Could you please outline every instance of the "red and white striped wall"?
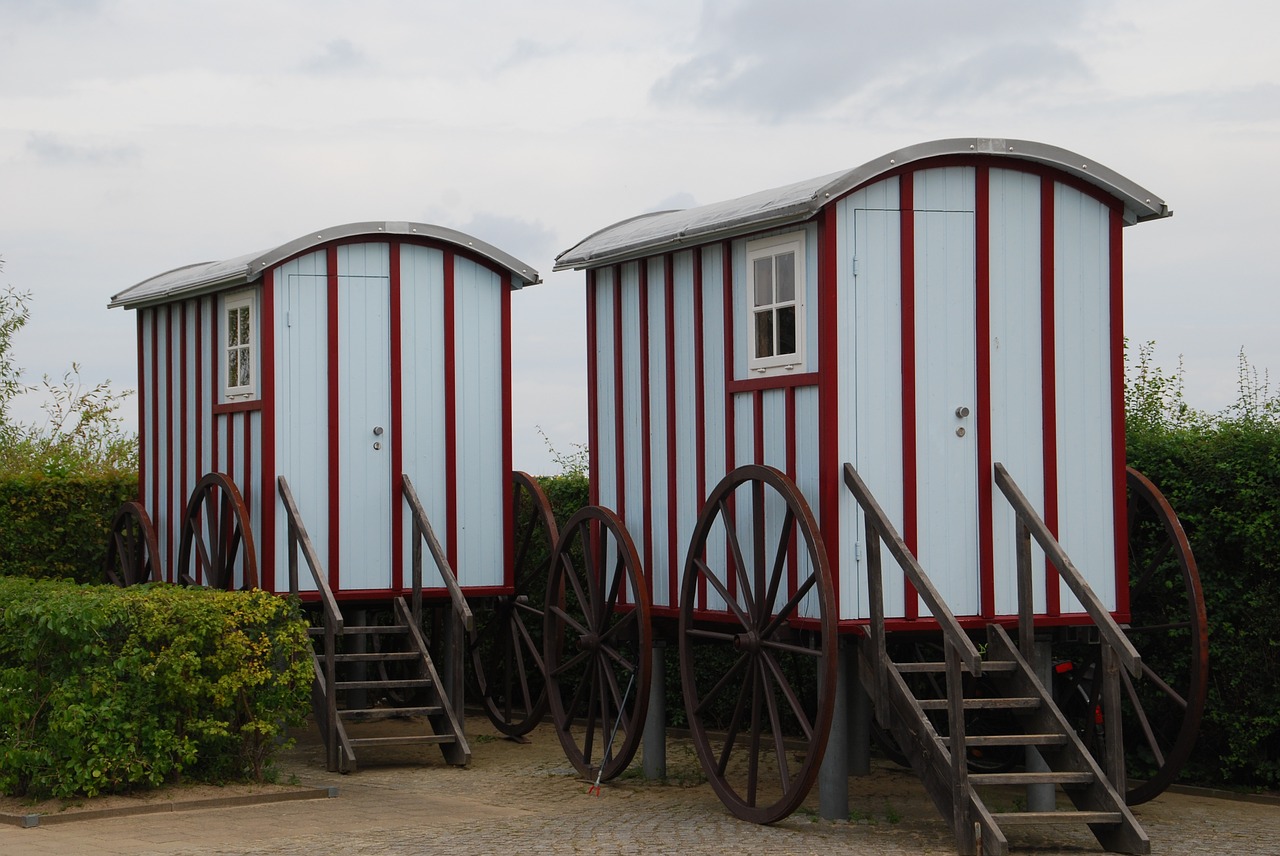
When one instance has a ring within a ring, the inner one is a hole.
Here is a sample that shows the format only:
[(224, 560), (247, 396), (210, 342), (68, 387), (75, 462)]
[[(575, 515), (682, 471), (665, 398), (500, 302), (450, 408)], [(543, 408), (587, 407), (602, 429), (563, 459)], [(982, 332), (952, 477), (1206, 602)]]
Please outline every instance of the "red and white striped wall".
[[(977, 620), (1016, 614), (1013, 516), (990, 475), (995, 462), (1003, 463), (1051, 526), (1102, 600), (1120, 616), (1128, 610), (1125, 560), (1121, 204), (1103, 191), (1041, 162), (959, 155), (906, 164), (830, 201), (810, 221), (778, 231), (804, 230), (808, 255), (807, 349), (805, 371), (779, 378), (750, 376), (746, 366), (746, 243), (767, 231), (589, 269), (587, 284), (590, 443), (593, 500), (622, 514), (641, 554), (659, 612), (677, 608), (680, 574), (693, 525), (706, 495), (725, 472), (747, 463), (769, 463), (793, 477), (818, 517), (835, 576), (840, 619), (852, 623), (869, 617), (862, 514), (840, 480), (843, 462), (854, 463), (958, 616)], [(1035, 610), (1044, 621), (1080, 622), (1080, 609), (1039, 552)], [(919, 600), (887, 563), (887, 615), (905, 623), (923, 617)], [(717, 610), (714, 598), (700, 592), (699, 609)]]
[[(217, 469), (230, 475), (246, 498), (258, 547), (261, 587), (273, 591), (287, 591), (287, 523), (275, 489), (277, 475), (287, 478), (333, 589), (343, 600), (382, 599), (411, 585), (412, 523), (402, 499), (401, 472), (411, 478), (462, 585), (472, 595), (511, 590), (509, 474), (511, 470), (510, 296), (514, 286), (510, 272), (448, 240), (389, 240), (381, 235), (318, 244), (263, 271), (254, 285), (261, 366), (257, 398), (219, 404), (222, 351), (218, 323), (222, 293), (139, 309), (141, 497), (157, 527), (166, 579), (174, 579), (182, 508), (200, 475)], [(423, 578), (429, 587), (441, 584), (427, 553)], [(313, 588), (302, 570), (303, 589)]]

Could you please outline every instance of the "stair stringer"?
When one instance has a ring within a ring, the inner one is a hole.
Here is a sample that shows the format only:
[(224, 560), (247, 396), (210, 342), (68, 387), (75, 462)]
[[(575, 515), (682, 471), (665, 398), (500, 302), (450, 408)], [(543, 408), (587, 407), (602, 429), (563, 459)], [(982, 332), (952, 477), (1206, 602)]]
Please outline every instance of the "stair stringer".
[(408, 640), (421, 659), (421, 665), (432, 682), (432, 692), (436, 697), (441, 713), (429, 715), (428, 719), (435, 734), (447, 734), (454, 737), (454, 743), (441, 743), (440, 747), (447, 763), (457, 766), (467, 766), (471, 759), (471, 752), (462, 724), (457, 715), (452, 701), (448, 696), (429, 652), (429, 648), (403, 597), (397, 597), (394, 603), (397, 619), (408, 626)]
[(989, 678), (1005, 696), (1039, 697), (1040, 707), (1026, 715), (1029, 726), (1037, 731), (1063, 733), (1068, 740), (1056, 749), (1040, 748), (1042, 755), (1054, 771), (1090, 772), (1094, 776), (1090, 785), (1063, 788), (1078, 810), (1119, 812), (1123, 820), (1117, 824), (1089, 824), (1090, 830), (1107, 851), (1137, 854), (1150, 854), (1150, 841), (1120, 794), (1116, 791), (1091, 753), (1084, 745), (1047, 690), (1021, 655), (1002, 626), (994, 624), (988, 626), (988, 653), (995, 659), (1008, 659), (1018, 664), (1017, 670), (1006, 673), (988, 673)]
[[(877, 654), (870, 636), (862, 638), (859, 653), (860, 660), (858, 674), (873, 703), (878, 722), (892, 733), (940, 814), (951, 829), (957, 843), (957, 851), (964, 856), (974, 856), (978, 851), (978, 837), (971, 825), (977, 823), (981, 829), (982, 852), (994, 856), (1007, 856), (1008, 841), (978, 793), (972, 787), (953, 782), (951, 753), (934, 728), (927, 715), (907, 686), (895, 664), (888, 660), (884, 665), (886, 673), (885, 692), (889, 698), (880, 698), (872, 665)], [(958, 816), (967, 816), (966, 828), (958, 828)], [(967, 802), (967, 812), (957, 812), (956, 807)]]
[[(312, 662), (314, 674), (311, 696), (314, 717), (326, 749), (326, 757), (332, 757), (328, 743), (328, 700), (326, 684), (324, 659), (321, 653), (312, 648)], [(337, 717), (334, 724), (339, 745), (338, 766), (336, 772), (348, 773), (356, 771), (357, 765), (354, 750), (341, 718)]]

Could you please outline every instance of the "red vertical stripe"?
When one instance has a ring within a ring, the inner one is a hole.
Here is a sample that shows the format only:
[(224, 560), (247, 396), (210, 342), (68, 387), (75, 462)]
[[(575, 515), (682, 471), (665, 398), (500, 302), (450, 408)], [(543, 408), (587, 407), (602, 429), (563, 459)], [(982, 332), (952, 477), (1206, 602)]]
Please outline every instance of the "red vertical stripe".
[(341, 522), (339, 502), (340, 493), (339, 452), (339, 412), (340, 393), (338, 380), (339, 364), (338, 270), (336, 246), (329, 246), (326, 251), (327, 283), (327, 335), (328, 451), (329, 489), (328, 493), (329, 547), (329, 584), (334, 591), (340, 590), (340, 534)]
[(189, 393), (187, 382), (187, 300), (180, 305), (180, 323), (179, 352), (180, 372), (179, 383), (180, 397), (178, 403), (179, 408), (180, 456), (179, 460), (180, 502), (190, 495), (191, 487), (189, 476), (188, 451), (187, 443), (188, 423), (187, 415), (188, 411)]
[[(401, 245), (397, 240), (389, 243), (389, 320), (391, 409), (390, 416), (391, 434), (390, 438), (391, 476), (391, 555), (392, 561), (391, 588), (404, 588), (404, 533), (403, 466), (403, 437), (405, 430), (403, 415), (402, 309)], [(510, 532), (509, 527), (502, 531)]]
[[(796, 408), (796, 387), (790, 386), (784, 390), (787, 415), (786, 422), (786, 432), (785, 464), (786, 472), (793, 481), (797, 478), (796, 448), (797, 450), (796, 434), (798, 423)], [(794, 592), (798, 585), (798, 538), (793, 534), (788, 549), (788, 592)]]
[(275, 573), (275, 496), (276, 492), (275, 473), (275, 344), (276, 336), (275, 321), (274, 268), (264, 272), (262, 283), (262, 321), (259, 332), (260, 352), (259, 367), (261, 382), (262, 505), (262, 532), (258, 541), (261, 553), (259, 557), (260, 585), (267, 591), (276, 592)]
[(625, 520), (625, 487), (626, 483), (624, 460), (625, 444), (623, 410), (624, 398), (622, 323), (622, 266), (613, 266), (613, 361), (614, 431), (616, 490), (616, 513)]
[[(511, 319), (512, 282), (510, 273), (505, 271), (501, 274), (501, 314), (502, 404), (503, 468), (500, 482), (496, 487), (500, 496), (507, 497), (511, 489), (510, 475), (513, 469), (512, 450), (513, 433), (512, 435)], [(505, 585), (515, 586), (513, 538), (504, 538), (504, 575)], [(513, 503), (503, 502), (505, 518), (503, 532), (513, 533), (515, 524)]]
[(598, 286), (596, 270), (587, 270), (586, 295), (586, 308), (588, 407), (588, 461), (590, 477), (589, 486), (589, 502), (593, 505), (599, 505), (599, 418), (598, 357), (597, 350), (598, 344), (596, 302)]
[(1110, 318), (1112, 440), (1114, 489), (1113, 508), (1115, 532), (1115, 576), (1117, 612), (1127, 616), (1129, 609), (1127, 499), (1125, 467), (1126, 463), (1126, 443), (1124, 409), (1124, 360), (1122, 211), (1113, 204), (1110, 216), (1109, 249), (1110, 284)]
[[(820, 417), (818, 426), (819, 486), (819, 507), (817, 511), (829, 560), (837, 572), (835, 595), (836, 615), (840, 614), (841, 588), (838, 575), (840, 548), (840, 511), (839, 494), (842, 489), (839, 444), (839, 355), (837, 299), (838, 274), (836, 209), (828, 205), (822, 212), (818, 221), (819, 266), (818, 271), (818, 396)], [(793, 414), (790, 435), (794, 436), (798, 420), (795, 415), (795, 392), (793, 388), (789, 392), (788, 410)], [(788, 448), (788, 471), (795, 477), (794, 448)]]
[[(175, 325), (174, 319), (177, 309), (176, 304), (170, 304), (165, 307), (164, 314), (167, 334), (166, 339), (166, 352), (164, 356), (166, 393), (165, 398), (165, 425), (166, 439), (164, 468), (165, 476), (166, 505), (170, 512), (170, 520), (181, 520), (183, 511), (175, 482), (175, 445), (174, 413), (179, 404), (174, 400), (179, 390), (174, 378), (174, 364), (176, 360)], [(176, 561), (176, 545), (171, 542), (169, 549), (169, 563)], [(177, 531), (177, 527), (171, 527), (172, 531)]]
[[(1056, 354), (1055, 267), (1055, 181), (1046, 175), (1041, 181), (1041, 356), (1042, 418), (1044, 481), (1044, 520), (1056, 538), (1058, 532), (1058, 494), (1056, 418)], [(1051, 563), (1046, 560), (1046, 615), (1057, 615), (1061, 612), (1058, 574)]]
[(445, 249), (444, 254), (444, 338), (446, 485), (446, 507), (448, 539), (446, 551), (451, 567), (457, 569), (459, 531), (457, 483), (457, 364), (455, 327), (456, 321), (456, 303), (455, 256), (452, 250)]
[(975, 298), (977, 394), (975, 422), (978, 433), (978, 504), (980, 592), (980, 613), (988, 618), (995, 615), (994, 549), (993, 526), (993, 471), (992, 430), (990, 275), (990, 181), (988, 166), (977, 166), (975, 172)]
[(160, 401), (160, 360), (158, 346), (159, 308), (146, 310), (150, 320), (151, 346), (149, 358), (151, 369), (151, 445), (152, 460), (150, 485), (152, 497), (151, 512), (155, 517), (153, 523), (157, 526), (165, 568), (170, 574), (169, 581), (176, 579), (173, 569), (173, 562), (169, 560), (166, 551), (177, 527), (177, 521), (168, 519), (167, 508), (161, 504), (160, 489), (161, 472), (159, 451), (160, 443), (159, 405)]
[(667, 463), (667, 508), (666, 537), (668, 545), (668, 606), (678, 606), (677, 501), (676, 479), (677, 475), (677, 410), (675, 353), (676, 349), (675, 312), (674, 258), (669, 254), (664, 257), (664, 324), (666, 331), (666, 369)]
[(651, 397), (654, 391), (651, 382), (650, 349), (650, 337), (649, 259), (643, 259), (638, 264), (638, 287), (641, 429), (642, 507), (637, 510), (636, 521), (643, 515), (642, 530), (643, 557), (642, 562), (646, 572), (646, 578), (651, 598), (653, 593), (653, 574), (656, 565), (653, 554), (653, 538), (652, 511), (654, 504), (652, 489)]
[[(703, 248), (699, 247), (694, 250), (693, 266), (694, 336), (695, 386), (695, 429), (697, 494), (695, 514), (700, 514), (707, 497), (706, 472), (708, 463), (706, 459), (706, 402), (705, 379), (706, 367), (704, 347), (703, 288)], [(706, 600), (706, 578), (699, 574), (697, 603), (705, 609)]]
[(213, 298), (197, 298), (194, 353), (195, 357), (195, 422), (196, 426), (195, 439), (195, 473), (197, 481), (205, 475), (204, 450), (204, 438), (206, 426), (206, 413), (205, 402), (211, 395), (211, 387), (206, 383), (204, 366), (206, 361), (203, 338), (204, 330), (204, 317), (206, 304)]
[[(914, 260), (915, 250), (913, 173), (907, 172), (900, 177), (900, 232), (902, 375), (903, 530), (903, 540), (914, 555), (918, 549), (918, 513), (916, 433), (915, 294), (916, 289)], [(918, 618), (918, 598), (913, 586), (905, 580), (905, 598), (904, 617), (911, 619)]]
[(146, 387), (146, 357), (144, 345), (144, 324), (145, 310), (139, 310), (136, 318), (137, 342), (138, 390), (137, 400), (139, 433), (138, 452), (139, 469), (137, 501), (146, 506), (146, 485), (150, 472), (147, 462), (147, 455), (149, 448), (146, 415), (146, 406), (149, 401), (149, 393)]
[(210, 362), (210, 407), (211, 437), (209, 455), (211, 472), (220, 472), (225, 469), (220, 458), (220, 436), (221, 429), (220, 418), (214, 414), (214, 406), (219, 402), (221, 377), (225, 369), (222, 362), (222, 352), (219, 345), (219, 299), (215, 295), (211, 299), (211, 327), (208, 348), (208, 354)]

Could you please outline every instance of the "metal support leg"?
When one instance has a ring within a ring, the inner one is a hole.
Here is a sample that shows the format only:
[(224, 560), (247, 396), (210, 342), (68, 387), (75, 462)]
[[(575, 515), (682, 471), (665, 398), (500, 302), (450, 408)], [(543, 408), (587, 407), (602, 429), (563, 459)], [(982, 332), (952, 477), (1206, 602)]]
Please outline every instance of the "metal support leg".
[(849, 761), (850, 774), (854, 776), (864, 776), (870, 774), (872, 707), (870, 697), (864, 688), (858, 676), (858, 658), (855, 651), (849, 651), (846, 656), (849, 663), (846, 673), (847, 685), (851, 703)]
[[(1051, 638), (1046, 636), (1036, 636), (1034, 643), (1034, 668), (1038, 678), (1044, 686), (1052, 692), (1053, 667)], [(1056, 786), (1051, 784), (1027, 784), (1027, 810), (1033, 812), (1048, 812), (1056, 809)], [(1050, 767), (1036, 747), (1028, 746), (1025, 750), (1025, 764), (1027, 772), (1049, 772)]]
[(652, 660), (651, 682), (647, 714), (642, 738), (643, 768), (646, 779), (653, 780), (663, 779), (667, 776), (665, 729), (666, 714), (665, 683), (665, 642), (655, 642)]
[(823, 656), (836, 656), (837, 660), (834, 716), (830, 735), (819, 772), (819, 814), (825, 820), (846, 820), (849, 815), (849, 724), (848, 683), (849, 661), (854, 658), (847, 646), (837, 643), (836, 651), (825, 652)]

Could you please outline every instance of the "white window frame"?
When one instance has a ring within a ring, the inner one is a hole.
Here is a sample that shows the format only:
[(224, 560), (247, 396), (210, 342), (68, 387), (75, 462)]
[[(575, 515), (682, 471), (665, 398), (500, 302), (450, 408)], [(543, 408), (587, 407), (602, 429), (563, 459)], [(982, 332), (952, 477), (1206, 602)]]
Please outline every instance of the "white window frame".
[[(227, 295), (222, 302), (218, 331), (220, 335), (223, 397), (225, 401), (237, 401), (255, 398), (257, 394), (260, 354), (256, 299), (256, 294), (252, 289)], [(228, 340), (230, 330), (228, 316), (232, 310), (248, 309), (248, 341), (232, 345)], [(233, 378), (231, 371), (231, 357), (233, 350), (240, 354), (247, 353), (249, 357), (249, 375), (247, 384), (232, 384), (239, 377)]]
[[(805, 371), (806, 365), (807, 290), (806, 253), (806, 233), (800, 231), (749, 241), (746, 247), (746, 328), (748, 368), (753, 375), (769, 377)], [(757, 355), (757, 323), (756, 316), (761, 307), (756, 307), (756, 260), (777, 257), (788, 253), (794, 253), (794, 301), (776, 301), (766, 305), (765, 311), (774, 312), (773, 340), (775, 349), (779, 340), (776, 309), (794, 306), (795, 336), (795, 353)]]

